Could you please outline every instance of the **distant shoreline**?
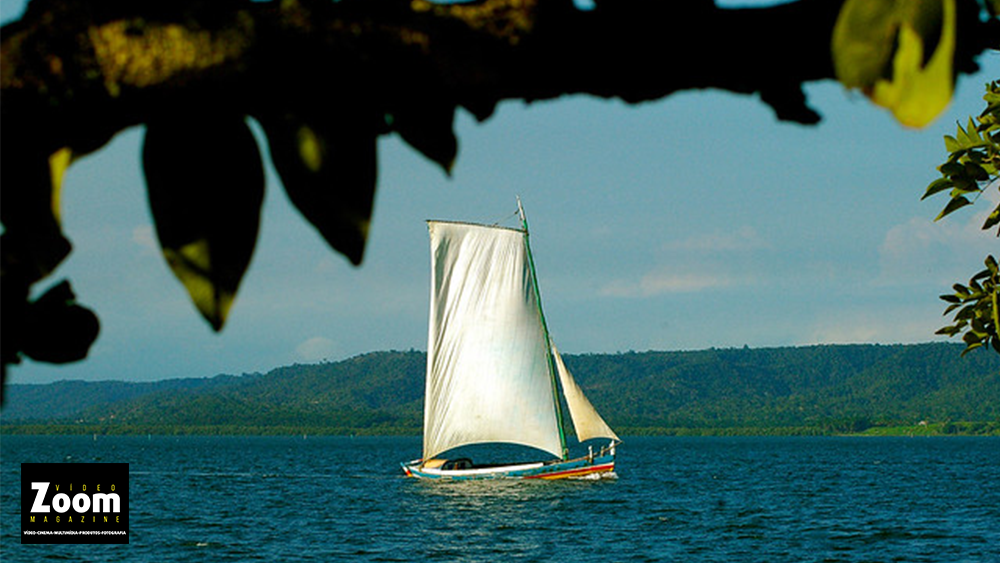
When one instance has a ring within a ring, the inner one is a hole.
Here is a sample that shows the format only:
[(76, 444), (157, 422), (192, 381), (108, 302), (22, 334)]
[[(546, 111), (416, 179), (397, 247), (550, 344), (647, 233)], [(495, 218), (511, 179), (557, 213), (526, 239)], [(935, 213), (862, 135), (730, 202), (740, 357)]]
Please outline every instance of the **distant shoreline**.
[[(989, 352), (960, 355), (961, 346), (953, 344), (891, 345), (846, 345), (764, 349), (715, 349), (693, 352), (651, 352), (562, 356), (579, 383), (619, 435), (698, 436), (905, 436), (1000, 435), (1000, 356)], [(373, 352), (343, 361), (285, 366), (263, 373), (145, 382), (96, 382), (66, 381), (43, 385), (7, 384), (0, 419), (0, 434), (155, 435), (420, 435), (423, 422), (427, 354), (416, 351)]]
[[(0, 435), (46, 435), (157, 436), (406, 436), (420, 436), (420, 430), (415, 428), (385, 427), (381, 428), (262, 426), (215, 425), (208, 426), (105, 425), (15, 422), (0, 424)], [(1000, 421), (987, 422), (948, 422), (911, 425), (875, 426), (856, 432), (844, 432), (822, 427), (774, 427), (766, 428), (748, 427), (698, 428), (622, 428), (619, 433), (623, 436), (643, 437), (648, 436), (675, 437), (783, 437), (809, 436), (848, 437), (890, 437), (931, 436), (935, 437), (964, 436), (979, 436), (1000, 437)]]

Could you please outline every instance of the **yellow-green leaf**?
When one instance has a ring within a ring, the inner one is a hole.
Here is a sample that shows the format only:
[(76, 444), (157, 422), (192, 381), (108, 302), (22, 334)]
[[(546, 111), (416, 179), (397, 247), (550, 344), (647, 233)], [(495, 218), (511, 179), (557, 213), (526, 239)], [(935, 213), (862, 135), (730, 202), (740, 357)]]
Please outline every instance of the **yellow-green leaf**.
[[(956, 11), (955, 0), (939, 0), (942, 17), (940, 37), (923, 37), (911, 21), (904, 21), (899, 32), (897, 49), (893, 61), (892, 79), (877, 81), (872, 96), (874, 102), (891, 110), (894, 116), (904, 125), (918, 127), (926, 126), (945, 109), (951, 100), (954, 84), (954, 74), (953, 69), (955, 46)], [(925, 49), (934, 43), (936, 48), (928, 59)], [(925, 2), (925, 9), (930, 10), (935, 2)]]
[(52, 192), (52, 212), (53, 216), (58, 223), (61, 223), (61, 198), (62, 182), (66, 171), (73, 160), (73, 154), (70, 148), (65, 147), (53, 153), (49, 158)]
[(891, 62), (896, 34), (898, 27), (898, 14), (895, 0), (847, 0), (842, 7), (832, 35), (832, 53), (836, 76), (840, 82), (849, 88), (868, 89), (879, 79), (885, 76)]
[(213, 267), (212, 246), (207, 237), (195, 241), (176, 248), (171, 247), (163, 248), (163, 254), (173, 272), (186, 288), (193, 302), (202, 314), (216, 330), (220, 329), (229, 312), (236, 295), (236, 288), (233, 284), (217, 283), (212, 274)]
[(289, 198), (299, 211), (320, 233), (330, 246), (347, 257), (355, 266), (361, 262), (371, 220), (377, 176), (377, 122), (363, 111), (356, 114), (344, 113), (335, 117), (329, 116), (305, 118), (290, 114), (267, 116), (260, 119), (267, 137), (273, 162)]
[(949, 135), (944, 136), (946, 150), (949, 152), (956, 152), (962, 149), (961, 145), (957, 139)]
[(833, 32), (832, 49), (835, 70), (839, 80), (848, 88), (860, 88), (877, 104), (886, 108), (904, 125), (916, 127), (927, 125), (946, 108), (951, 99), (954, 85), (954, 58), (956, 39), (956, 0), (848, 0), (843, 7)]
[(143, 160), (150, 206), (163, 255), (174, 274), (183, 284), (196, 307), (215, 330), (220, 330), (226, 319), (255, 247), (264, 192), (264, 177), (262, 164), (256, 143), (242, 116), (204, 113), (173, 116), (148, 124), (143, 150)]

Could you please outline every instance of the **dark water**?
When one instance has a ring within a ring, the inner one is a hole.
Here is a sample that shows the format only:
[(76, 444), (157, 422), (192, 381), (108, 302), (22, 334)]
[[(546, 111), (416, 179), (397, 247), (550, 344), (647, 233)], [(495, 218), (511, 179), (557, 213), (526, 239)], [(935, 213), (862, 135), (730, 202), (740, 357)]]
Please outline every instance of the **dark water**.
[[(1000, 562), (1000, 438), (945, 438), (847, 439), (837, 438), (629, 438), (619, 450), (619, 480), (594, 482), (496, 482), (430, 483), (402, 478), (397, 462), (418, 456), (420, 439), (402, 438), (91, 437), (3, 437), (0, 441), (0, 508), (2, 515), (0, 558), (3, 562), (59, 560), (80, 561), (496, 561), (893, 562)], [(130, 545), (20, 545), (20, 462), (130, 462)]]

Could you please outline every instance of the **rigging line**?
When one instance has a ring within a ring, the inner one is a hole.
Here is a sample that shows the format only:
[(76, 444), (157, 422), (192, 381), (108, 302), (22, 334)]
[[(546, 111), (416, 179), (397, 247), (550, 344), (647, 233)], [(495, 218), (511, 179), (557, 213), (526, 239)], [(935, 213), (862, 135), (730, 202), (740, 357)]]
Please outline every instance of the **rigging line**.
[(491, 223), (491, 226), (498, 226), (502, 223), (506, 222), (513, 218), (518, 216), (519, 211), (515, 211), (510, 214), (503, 217), (495, 222)]
[[(513, 218), (518, 217), (524, 222), (523, 208), (522, 208), (519, 196), (516, 196), (518, 205), (517, 209), (512, 213), (507, 215), (502, 218), (491, 224), (491, 226), (498, 226), (502, 223), (506, 222)], [(526, 223), (524, 227), (526, 231)]]

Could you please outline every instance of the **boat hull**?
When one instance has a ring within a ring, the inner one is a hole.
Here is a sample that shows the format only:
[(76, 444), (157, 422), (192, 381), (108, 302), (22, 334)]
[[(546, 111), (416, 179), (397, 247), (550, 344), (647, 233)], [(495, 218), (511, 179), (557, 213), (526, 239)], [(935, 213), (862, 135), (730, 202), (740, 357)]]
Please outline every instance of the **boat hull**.
[(472, 467), (464, 469), (447, 469), (425, 466), (423, 459), (400, 464), (407, 476), (426, 479), (461, 480), (514, 479), (538, 479), (547, 480), (570, 479), (590, 479), (614, 477), (615, 459), (614, 452), (603, 455), (584, 457), (570, 460), (519, 464)]

